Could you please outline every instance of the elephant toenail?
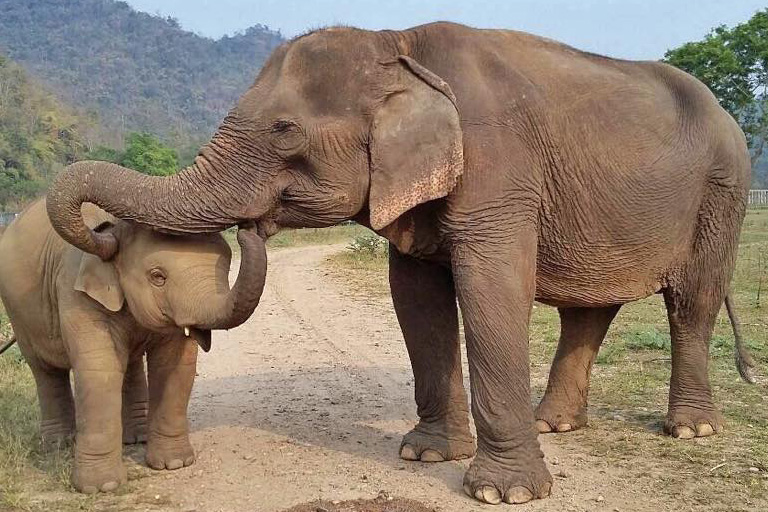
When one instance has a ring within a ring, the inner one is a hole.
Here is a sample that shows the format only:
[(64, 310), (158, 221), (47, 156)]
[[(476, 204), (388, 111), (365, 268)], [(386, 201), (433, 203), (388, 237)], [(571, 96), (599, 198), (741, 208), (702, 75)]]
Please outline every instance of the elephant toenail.
[(488, 486), (484, 486), (479, 488), (475, 492), (475, 498), (481, 501), (491, 504), (499, 504), (501, 501), (501, 497), (499, 492), (496, 488)]
[(539, 433), (547, 433), (552, 432), (552, 428), (549, 424), (549, 423), (543, 420), (537, 420), (536, 422), (536, 426)]
[(119, 484), (119, 483), (115, 481), (111, 481), (106, 483), (102, 485), (100, 490), (103, 492), (110, 492), (114, 491), (118, 488)]
[(713, 435), (714, 431), (713, 427), (709, 424), (700, 424), (696, 426), (696, 436), (700, 437), (704, 437)]
[(182, 460), (180, 459), (175, 459), (168, 461), (166, 464), (166, 468), (169, 470), (175, 470), (180, 468), (184, 465)]
[(406, 444), (401, 447), (400, 457), (405, 460), (415, 461), (419, 460), (419, 455), (411, 445)]
[(557, 426), (557, 431), (560, 432), (564, 432), (571, 431), (572, 429), (572, 425), (568, 423), (562, 423)]
[(505, 496), (505, 502), (511, 504), (520, 504), (525, 503), (529, 501), (533, 498), (533, 495), (527, 488), (520, 486), (513, 488), (509, 490)]
[(691, 439), (696, 436), (696, 432), (691, 428), (687, 426), (675, 426), (672, 430), (672, 437), (680, 439)]
[(421, 453), (420, 460), (423, 462), (443, 462), (445, 459), (440, 453), (432, 449), (428, 449)]
[(81, 490), (82, 493), (87, 494), (94, 494), (98, 492), (98, 489), (94, 486), (84, 486)]

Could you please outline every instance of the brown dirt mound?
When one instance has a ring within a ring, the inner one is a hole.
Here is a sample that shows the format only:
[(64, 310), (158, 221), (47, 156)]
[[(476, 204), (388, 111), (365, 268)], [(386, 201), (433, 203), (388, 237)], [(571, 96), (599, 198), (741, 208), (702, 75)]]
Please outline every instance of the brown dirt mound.
[(284, 512), (435, 512), (435, 510), (427, 507), (413, 500), (394, 498), (384, 495), (380, 495), (372, 500), (358, 500), (339, 502), (323, 501), (316, 501), (309, 503), (298, 505), (287, 510)]

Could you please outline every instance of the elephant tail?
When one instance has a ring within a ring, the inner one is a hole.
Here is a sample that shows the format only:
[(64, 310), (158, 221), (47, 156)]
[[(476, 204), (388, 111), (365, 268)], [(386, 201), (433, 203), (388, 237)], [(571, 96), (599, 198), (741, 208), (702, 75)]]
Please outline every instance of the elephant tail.
[(757, 383), (754, 374), (755, 362), (748, 350), (744, 345), (741, 333), (741, 329), (739, 321), (736, 315), (735, 308), (730, 293), (725, 297), (725, 303), (727, 311), (733, 330), (735, 342), (734, 353), (736, 366), (743, 380), (752, 384)]
[(1, 345), (0, 346), (0, 355), (4, 353), (7, 350), (15, 343), (16, 343), (16, 338), (15, 336), (11, 336), (10, 338)]

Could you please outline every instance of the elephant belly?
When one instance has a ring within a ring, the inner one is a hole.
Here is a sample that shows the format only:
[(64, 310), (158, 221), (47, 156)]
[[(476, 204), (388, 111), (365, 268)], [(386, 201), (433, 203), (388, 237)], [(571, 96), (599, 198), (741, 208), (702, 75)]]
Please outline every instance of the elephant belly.
[(658, 292), (663, 288), (675, 266), (671, 249), (665, 256), (648, 247), (627, 247), (623, 248), (609, 247), (592, 247), (555, 254), (541, 253), (538, 259), (536, 287), (536, 300), (546, 304), (561, 307), (599, 307), (630, 302), (644, 298)]

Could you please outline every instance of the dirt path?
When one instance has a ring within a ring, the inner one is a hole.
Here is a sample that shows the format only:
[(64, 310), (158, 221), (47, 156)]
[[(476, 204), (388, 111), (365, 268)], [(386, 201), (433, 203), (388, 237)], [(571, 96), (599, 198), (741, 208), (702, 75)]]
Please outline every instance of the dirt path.
[[(408, 359), (389, 299), (358, 300), (349, 296), (340, 284), (328, 276), (321, 262), (341, 245), (280, 250), (271, 254), (267, 286), (259, 309), (249, 321), (238, 329), (216, 334), (211, 354), (202, 354), (190, 412), (193, 444), (199, 456), (195, 466), (174, 472), (154, 473), (138, 482), (147, 508), (203, 512), (228, 511), (272, 512), (315, 499), (340, 500), (375, 497), (382, 490), (393, 496), (413, 499), (443, 511), (512, 510), (512, 506), (481, 506), (463, 495), (461, 484), (466, 462), (427, 464), (401, 461), (397, 456), (401, 436), (415, 423), (412, 380)], [(513, 510), (592, 511), (686, 510), (662, 500), (649, 485), (652, 480), (641, 482), (572, 446), (566, 437), (543, 436), (545, 454), (556, 481), (552, 497)]]

